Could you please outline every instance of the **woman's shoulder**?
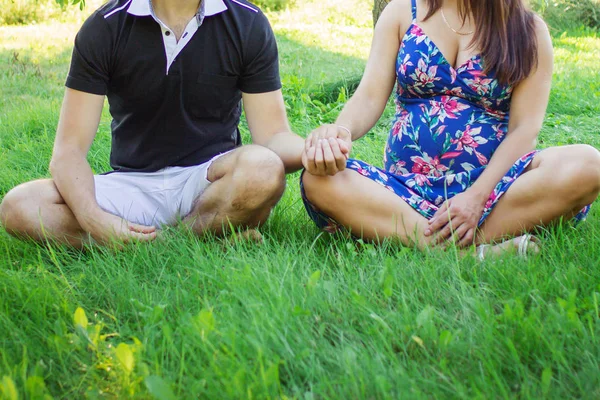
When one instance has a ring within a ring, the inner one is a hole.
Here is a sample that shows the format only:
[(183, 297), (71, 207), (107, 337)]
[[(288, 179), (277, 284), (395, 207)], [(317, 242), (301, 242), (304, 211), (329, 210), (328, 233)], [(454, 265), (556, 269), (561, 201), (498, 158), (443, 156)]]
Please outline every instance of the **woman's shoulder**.
[(395, 25), (399, 29), (403, 31), (407, 30), (413, 20), (412, 13), (412, 0), (392, 0), (383, 11), (377, 24)]
[(533, 19), (535, 31), (538, 36), (550, 36), (550, 34), (548, 26), (541, 16), (536, 13), (532, 11), (533, 15)]
[(386, 7), (383, 12), (391, 13), (399, 17), (405, 17), (412, 21), (412, 0), (392, 0)]
[(534, 30), (536, 37), (538, 45), (538, 52), (547, 52), (552, 53), (552, 41), (551, 36), (548, 25), (546, 23), (538, 14), (534, 13), (533, 23), (534, 25)]

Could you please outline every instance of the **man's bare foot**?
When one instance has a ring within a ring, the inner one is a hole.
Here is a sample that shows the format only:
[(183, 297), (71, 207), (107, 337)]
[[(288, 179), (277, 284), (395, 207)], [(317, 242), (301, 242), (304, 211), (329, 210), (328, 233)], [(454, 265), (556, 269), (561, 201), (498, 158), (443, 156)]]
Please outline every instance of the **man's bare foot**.
[(479, 245), (476, 249), (478, 259), (482, 261), (489, 255), (498, 255), (515, 251), (518, 256), (526, 259), (528, 255), (540, 253), (539, 239), (529, 234), (526, 234), (521, 236), (510, 239), (494, 245), (486, 244)]
[(234, 242), (237, 241), (256, 244), (261, 246), (264, 242), (264, 239), (261, 233), (256, 229), (248, 229), (241, 232), (233, 232), (229, 239)]

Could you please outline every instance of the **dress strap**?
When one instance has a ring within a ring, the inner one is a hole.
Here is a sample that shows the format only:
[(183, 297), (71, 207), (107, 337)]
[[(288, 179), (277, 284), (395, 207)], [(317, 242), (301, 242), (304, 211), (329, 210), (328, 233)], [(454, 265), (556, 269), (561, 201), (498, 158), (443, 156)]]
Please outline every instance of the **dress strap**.
[(411, 0), (412, 10), (412, 14), (413, 22), (417, 20), (417, 7), (416, 0)]

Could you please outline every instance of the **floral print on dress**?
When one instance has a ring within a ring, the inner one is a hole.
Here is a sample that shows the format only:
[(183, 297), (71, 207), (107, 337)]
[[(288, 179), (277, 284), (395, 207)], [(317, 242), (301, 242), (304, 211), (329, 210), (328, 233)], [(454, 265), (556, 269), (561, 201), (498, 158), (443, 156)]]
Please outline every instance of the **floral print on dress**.
[[(466, 190), (479, 178), (508, 131), (510, 105), (513, 87), (498, 81), (494, 72), (486, 73), (481, 57), (477, 54), (456, 68), (450, 65), (435, 43), (425, 34), (416, 21), (416, 4), (413, 0), (413, 21), (403, 38), (396, 62), (397, 88), (395, 97), (396, 111), (384, 152), (384, 169), (380, 169), (358, 160), (348, 160), (347, 167), (380, 184), (395, 193), (422, 215), (429, 219), (445, 201)], [(525, 172), (538, 152), (534, 151), (521, 157), (498, 183), (490, 195), (479, 223), (483, 223), (499, 200), (517, 178)], [(337, 222), (321, 213), (306, 198), (302, 187), (303, 198), (309, 214), (316, 224), (330, 232), (341, 229)], [(587, 206), (576, 216), (575, 220), (582, 220), (590, 210)]]

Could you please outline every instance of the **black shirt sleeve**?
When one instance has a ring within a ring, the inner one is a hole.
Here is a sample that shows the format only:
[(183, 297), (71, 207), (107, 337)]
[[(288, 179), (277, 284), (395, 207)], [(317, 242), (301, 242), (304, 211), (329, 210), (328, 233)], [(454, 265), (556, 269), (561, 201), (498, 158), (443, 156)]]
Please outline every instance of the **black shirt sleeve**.
[(278, 50), (274, 34), (270, 25), (265, 15), (259, 11), (253, 23), (249, 33), (244, 50), (243, 71), (239, 84), (240, 91), (247, 93), (262, 93), (274, 91), (281, 88), (281, 84), (279, 72)]
[(87, 19), (76, 36), (69, 73), (66, 82), (66, 86), (72, 89), (98, 95), (105, 95), (110, 77), (110, 60), (112, 39), (109, 28), (101, 13), (96, 12)]

